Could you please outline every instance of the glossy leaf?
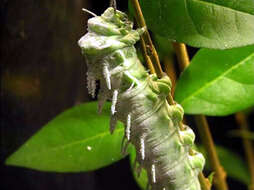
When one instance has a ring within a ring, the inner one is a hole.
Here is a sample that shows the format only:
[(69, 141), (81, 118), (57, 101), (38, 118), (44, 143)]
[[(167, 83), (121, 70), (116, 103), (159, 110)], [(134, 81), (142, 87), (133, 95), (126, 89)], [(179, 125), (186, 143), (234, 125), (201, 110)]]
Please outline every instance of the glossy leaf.
[(140, 0), (141, 7), (149, 29), (153, 31), (152, 32), (170, 39), (185, 43), (192, 46), (199, 47), (213, 48), (220, 49), (224, 49), (254, 44), (254, 1), (252, 0), (195, 0)]
[(189, 114), (201, 114), (217, 116), (229, 115), (254, 105), (254, 46), (245, 46), (247, 47), (237, 48), (229, 50), (219, 50), (201, 49), (193, 58), (189, 67), (184, 71), (179, 80), (176, 87), (175, 98), (184, 108), (185, 112)]
[(110, 102), (106, 104), (101, 115), (97, 114), (97, 102), (93, 102), (80, 105), (72, 108), (62, 113), (51, 121), (32, 137), (12, 155), (7, 159), (6, 163), (7, 165), (20, 166), (43, 171), (68, 172), (90, 171), (106, 166), (122, 158), (120, 152), (121, 140), (123, 136), (123, 129), (122, 125), (118, 126), (113, 135), (109, 133)]
[[(246, 166), (245, 162), (238, 155), (223, 147), (217, 146), (216, 145), (217, 152), (222, 165), (224, 168), (227, 174), (227, 176), (235, 179), (247, 185), (250, 183), (250, 175)], [(133, 149), (130, 154), (130, 161), (132, 168), (133, 175), (136, 181), (140, 188), (144, 190), (146, 189), (146, 185), (148, 181), (147, 174), (146, 172), (143, 168), (140, 175), (140, 177), (138, 177), (136, 172), (134, 171), (133, 166), (136, 154), (134, 149)], [(206, 155), (203, 147), (199, 146), (199, 150), (203, 153), (207, 160), (207, 155)], [(211, 170), (208, 161), (206, 161), (205, 169), (207, 170)], [(210, 181), (213, 177), (213, 172), (208, 176)]]

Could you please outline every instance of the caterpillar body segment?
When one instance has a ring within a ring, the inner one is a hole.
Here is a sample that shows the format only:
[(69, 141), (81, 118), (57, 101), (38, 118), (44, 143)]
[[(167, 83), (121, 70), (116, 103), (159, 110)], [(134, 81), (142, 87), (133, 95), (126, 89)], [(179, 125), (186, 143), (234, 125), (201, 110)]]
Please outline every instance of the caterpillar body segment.
[[(201, 153), (195, 152), (190, 156), (189, 150), (193, 145), (195, 137), (194, 133), (188, 126), (184, 126), (185, 130), (180, 130), (179, 125), (183, 118), (183, 109), (179, 104), (171, 105), (167, 103), (166, 98), (171, 89), (171, 80), (166, 76), (160, 79), (153, 75), (149, 75), (139, 60), (134, 45), (137, 42), (145, 29), (132, 30), (133, 24), (130, 22), (125, 14), (112, 8), (108, 8), (101, 16), (96, 16), (88, 20), (88, 33), (81, 38), (78, 43), (86, 60), (88, 68), (88, 72), (87, 76), (94, 80), (100, 80), (100, 84), (101, 88), (98, 95), (99, 103), (99, 110), (101, 110), (103, 103), (108, 99), (112, 99), (110, 130), (112, 133), (115, 127), (116, 121), (119, 120), (125, 124), (125, 136), (123, 140), (123, 148), (122, 152), (125, 153), (127, 145), (131, 143), (135, 146), (137, 155), (136, 160), (140, 166), (137, 171), (143, 168), (147, 171), (149, 180), (148, 188), (154, 190), (200, 190), (200, 185), (198, 179), (198, 174), (203, 168), (205, 160)], [(94, 85), (90, 81), (89, 88)], [(88, 90), (93, 94), (95, 90)]]

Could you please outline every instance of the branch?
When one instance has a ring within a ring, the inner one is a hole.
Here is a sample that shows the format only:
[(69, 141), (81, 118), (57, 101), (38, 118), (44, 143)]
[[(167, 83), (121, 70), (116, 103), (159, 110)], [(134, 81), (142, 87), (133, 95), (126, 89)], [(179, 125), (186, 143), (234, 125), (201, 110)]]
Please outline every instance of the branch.
[[(161, 67), (158, 55), (155, 49), (148, 31), (147, 32), (147, 28), (145, 32), (141, 37), (141, 41), (142, 39), (146, 45), (142, 45), (142, 46), (144, 49), (145, 56), (149, 57), (151, 61), (153, 66), (154, 66), (155, 72), (160, 79), (163, 75), (163, 72)], [(140, 6), (138, 0), (131, 0), (132, 3), (135, 11), (135, 16), (139, 27), (146, 27), (146, 25)], [(201, 183), (202, 190), (210, 190), (210, 186), (206, 184), (210, 183), (209, 182), (204, 176), (201, 171), (201, 173), (199, 175), (200, 185)], [(170, 93), (167, 98), (167, 100), (169, 103), (171, 105), (175, 104), (172, 97), (171, 93)], [(180, 123), (180, 130), (183, 130), (183, 125), (184, 124)], [(151, 72), (153, 71), (151, 70), (153, 69), (149, 68)], [(192, 150), (189, 151), (192, 152)]]
[[(203, 143), (208, 154), (208, 158), (211, 164), (212, 170), (214, 170), (215, 171), (214, 182), (215, 185), (218, 190), (227, 190), (228, 188), (226, 180), (226, 174), (224, 170), (219, 161), (219, 160), (215, 147), (209, 127), (208, 123), (205, 116), (203, 115), (197, 115), (195, 116), (194, 116), (202, 142)], [(190, 62), (189, 61), (188, 53), (185, 44), (181, 43), (173, 43), (173, 46), (175, 50), (179, 64), (182, 70), (188, 66)]]
[(206, 150), (208, 154), (208, 158), (211, 165), (212, 170), (214, 170), (215, 171), (214, 182), (215, 185), (218, 190), (227, 190), (228, 188), (226, 180), (226, 173), (220, 163), (215, 147), (211, 134), (207, 120), (205, 116), (203, 115), (198, 115), (194, 116), (197, 127), (200, 134), (201, 140), (204, 145)]
[(171, 92), (172, 98), (174, 95), (175, 88), (176, 82), (176, 74), (174, 66), (173, 57), (171, 56), (167, 56), (163, 59), (164, 67), (165, 65), (165, 70), (166, 74), (170, 77), (172, 83), (172, 87)]
[[(249, 190), (254, 190), (254, 153), (251, 140), (247, 139), (248, 138), (244, 138), (242, 139), (245, 153), (249, 169), (251, 177), (251, 182), (249, 188)], [(235, 113), (235, 117), (237, 122), (240, 127), (240, 129), (244, 132), (248, 132), (249, 130), (249, 126), (245, 114), (240, 112), (236, 114)]]
[[(148, 66), (152, 74), (153, 69), (157, 75), (159, 79), (160, 78), (163, 76), (163, 72), (161, 67), (159, 57), (153, 44), (151, 38), (147, 29), (145, 21), (139, 4), (138, 0), (131, 0), (132, 3), (135, 11), (135, 16), (139, 27), (145, 27), (146, 29), (144, 33), (141, 37), (142, 47), (144, 51), (145, 55), (145, 58), (149, 57), (153, 66), (151, 66), (148, 62)], [(170, 93), (167, 99), (170, 105), (173, 105), (174, 103), (173, 98)], [(154, 66), (154, 70), (153, 68)], [(145, 42), (142, 42), (143, 41)]]

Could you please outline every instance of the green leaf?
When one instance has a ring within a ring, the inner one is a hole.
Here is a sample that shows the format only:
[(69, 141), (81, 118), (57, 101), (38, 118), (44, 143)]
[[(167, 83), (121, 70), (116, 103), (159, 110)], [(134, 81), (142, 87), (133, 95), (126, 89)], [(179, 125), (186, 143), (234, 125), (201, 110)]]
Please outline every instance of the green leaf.
[(228, 115), (239, 111), (254, 105), (254, 45), (227, 50), (217, 50), (201, 49), (193, 58), (189, 67), (182, 74), (177, 84), (175, 94), (175, 98), (183, 107), (186, 113), (191, 114), (202, 114), (216, 116)]
[[(227, 176), (235, 179), (247, 185), (250, 183), (250, 175), (247, 168), (246, 164), (240, 156), (231, 151), (224, 147), (220, 146), (216, 146), (216, 149), (221, 163), (227, 174)], [(202, 152), (206, 159), (207, 160), (207, 156), (203, 146), (198, 146), (199, 150)], [(206, 169), (211, 170), (210, 166), (208, 161), (207, 161), (205, 167)]]
[(101, 115), (97, 114), (97, 102), (93, 102), (80, 105), (72, 108), (62, 113), (52, 120), (37, 133), (33, 136), (20, 148), (6, 160), (6, 165), (20, 166), (43, 171), (66, 172), (74, 172), (95, 170), (104, 166), (106, 166), (121, 159), (123, 157), (120, 153), (121, 140), (123, 136), (123, 126), (118, 124), (118, 126), (112, 136), (109, 132), (109, 117), (110, 103), (106, 104)]
[[(246, 166), (245, 162), (236, 154), (225, 148), (220, 146), (216, 146), (216, 149), (221, 163), (227, 173), (227, 176), (235, 179), (247, 185), (250, 183), (250, 175)], [(133, 148), (130, 153), (130, 161), (132, 168), (133, 175), (140, 188), (145, 190), (146, 189), (146, 185), (148, 181), (147, 174), (145, 170), (143, 168), (140, 176), (139, 178), (133, 168), (133, 166), (136, 155), (134, 148)], [(203, 147), (204, 146), (198, 146), (199, 150), (200, 151), (201, 151), (206, 158), (207, 161), (207, 156)], [(205, 169), (210, 170), (211, 170), (209, 163), (206, 161)], [(209, 180), (212, 180), (213, 176), (213, 171), (209, 176)]]
[(204, 47), (209, 48), (224, 49), (254, 44), (254, 0), (140, 0), (141, 7), (147, 24), (149, 29), (155, 33), (173, 40), (186, 43), (186, 44), (197, 47)]

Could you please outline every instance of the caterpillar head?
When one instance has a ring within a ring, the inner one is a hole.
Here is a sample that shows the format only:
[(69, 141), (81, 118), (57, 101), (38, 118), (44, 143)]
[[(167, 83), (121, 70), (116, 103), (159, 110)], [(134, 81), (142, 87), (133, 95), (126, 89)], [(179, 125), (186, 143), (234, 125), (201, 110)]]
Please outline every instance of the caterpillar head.
[(120, 11), (116, 10), (116, 12), (111, 6), (100, 16), (96, 16), (88, 20), (88, 33), (81, 38), (78, 43), (82, 50), (82, 53), (88, 56), (100, 55), (104, 56), (116, 50), (133, 45), (139, 40), (140, 36), (144, 31), (144, 29), (132, 30), (133, 24), (128, 18), (126, 14)]
[[(110, 71), (120, 64), (125, 60), (129, 52), (135, 51), (133, 45), (140, 39), (140, 35), (144, 32), (144, 28), (135, 30), (132, 29), (133, 25), (131, 21), (129, 21), (127, 15), (121, 11), (115, 10), (111, 6), (100, 16), (96, 16), (88, 20), (88, 33), (83, 36), (78, 42), (79, 46), (81, 47), (82, 53), (85, 56), (88, 67), (88, 72), (93, 74), (96, 79), (102, 78), (102, 73), (104, 76), (110, 74)], [(126, 51), (126, 48), (133, 49), (130, 51)]]

